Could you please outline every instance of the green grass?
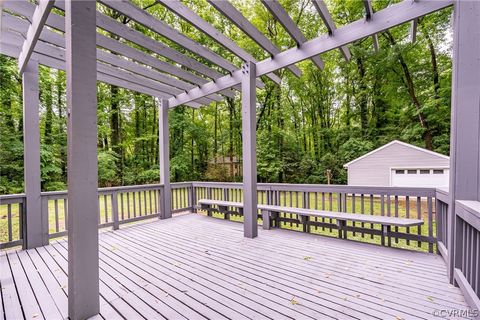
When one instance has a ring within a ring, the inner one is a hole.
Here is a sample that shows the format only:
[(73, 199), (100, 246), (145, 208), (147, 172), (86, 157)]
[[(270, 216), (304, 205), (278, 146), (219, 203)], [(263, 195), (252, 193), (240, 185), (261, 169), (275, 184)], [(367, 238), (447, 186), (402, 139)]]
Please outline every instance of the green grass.
[[(145, 204), (147, 208), (147, 215), (155, 212), (155, 200), (158, 196), (157, 192), (151, 191), (151, 207), (148, 190), (146, 201), (143, 193), (135, 192), (128, 193), (129, 201), (127, 201), (127, 193), (123, 193), (123, 219), (134, 218), (134, 210), (137, 217), (140, 212), (145, 216)], [(65, 199), (49, 200), (49, 234), (65, 231)], [(426, 200), (422, 198), (420, 215), (417, 211), (416, 198), (410, 198), (410, 218), (422, 218), (425, 223), (420, 227), (410, 227), (410, 233), (428, 235), (428, 212)], [(111, 197), (100, 195), (99, 200), (99, 211), (100, 223), (113, 222)], [(9, 241), (8, 222), (8, 205), (0, 205), (0, 243)], [(291, 199), (289, 193), (280, 192), (279, 205), (295, 207), (303, 207), (303, 201), (300, 191), (297, 197), (293, 191)], [(10, 207), (12, 219), (12, 240), (20, 239), (19, 230), (19, 205), (14, 203)], [(419, 247), (416, 241), (408, 242), (399, 238), (398, 242), (392, 239), (392, 246), (406, 249), (428, 251), (428, 243), (422, 243)], [(188, 193), (173, 189), (172, 194), (173, 209), (188, 206)], [(354, 235), (349, 231), (348, 238), (363, 242), (380, 244), (380, 237), (366, 234), (362, 237), (361, 232)], [(331, 204), (328, 194), (325, 194), (325, 210), (337, 211), (338, 207), (337, 194), (332, 194)], [(337, 237), (338, 231), (334, 229), (312, 227), (310, 232), (326, 236)], [(353, 203), (355, 204), (356, 212), (360, 213), (361, 199), (358, 195), (354, 202), (351, 196), (347, 198), (347, 212), (352, 212)], [(407, 204), (405, 198), (398, 198), (398, 217), (407, 217), (406, 210)], [(318, 194), (316, 204), (314, 194), (311, 193), (308, 207), (322, 209), (322, 196)], [(381, 198), (373, 198), (373, 211), (375, 215), (381, 215)], [(302, 231), (302, 225), (293, 223), (282, 223), (281, 228)], [(241, 192), (231, 192), (227, 200), (232, 201), (242, 201)], [(213, 189), (211, 195), (213, 199), (223, 199), (223, 191), (219, 189)], [(364, 212), (369, 215), (371, 208), (369, 196), (364, 198)], [(122, 220), (122, 197), (118, 194), (118, 201), (119, 219)], [(266, 203), (266, 192), (259, 192), (258, 203)], [(433, 205), (433, 236), (435, 236), (436, 227), (434, 202)], [(391, 215), (395, 217), (394, 197), (391, 197)], [(207, 197), (205, 192), (198, 191), (197, 200)], [(387, 201), (385, 196), (384, 213), (387, 216)], [(407, 233), (407, 228), (398, 228), (399, 232)], [(241, 221), (242, 218), (236, 218), (232, 216), (232, 220)], [(365, 228), (371, 228), (370, 224), (365, 223)], [(213, 216), (224, 217), (221, 213)], [(380, 229), (379, 225), (372, 228)], [(357, 227), (362, 225), (358, 222)]]

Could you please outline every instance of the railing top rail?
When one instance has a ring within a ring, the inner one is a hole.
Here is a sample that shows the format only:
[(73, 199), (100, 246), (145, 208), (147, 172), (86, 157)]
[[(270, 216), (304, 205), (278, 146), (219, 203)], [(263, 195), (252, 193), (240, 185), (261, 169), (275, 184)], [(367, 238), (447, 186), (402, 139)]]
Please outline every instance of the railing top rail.
[(455, 201), (456, 207), (456, 214), (473, 227), (480, 231), (480, 201), (460, 200)]
[(26, 195), (22, 193), (23, 194), (14, 194), (0, 195), (0, 203), (3, 200), (10, 200), (21, 199), (23, 201), (25, 199)]
[[(314, 184), (298, 184), (264, 183), (258, 183), (258, 190), (295, 191), (327, 192), (342, 193), (372, 194), (385, 195), (412, 196), (427, 196), (434, 197), (436, 193), (436, 188), (408, 187), (385, 187), (363, 186), (334, 185)], [(242, 188), (243, 183), (221, 182), (222, 183), (214, 182), (192, 182), (193, 187), (207, 187), (230, 188)]]

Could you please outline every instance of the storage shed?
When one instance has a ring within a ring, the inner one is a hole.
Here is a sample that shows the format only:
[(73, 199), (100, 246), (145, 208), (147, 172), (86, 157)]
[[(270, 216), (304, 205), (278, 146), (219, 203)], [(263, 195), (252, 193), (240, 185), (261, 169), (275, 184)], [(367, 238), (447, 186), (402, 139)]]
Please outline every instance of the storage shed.
[(421, 187), (448, 187), (449, 181), (449, 167), (450, 161), (449, 157), (438, 153), (396, 140), (387, 144), (345, 164), (344, 166), (348, 171), (348, 185), (375, 186)]

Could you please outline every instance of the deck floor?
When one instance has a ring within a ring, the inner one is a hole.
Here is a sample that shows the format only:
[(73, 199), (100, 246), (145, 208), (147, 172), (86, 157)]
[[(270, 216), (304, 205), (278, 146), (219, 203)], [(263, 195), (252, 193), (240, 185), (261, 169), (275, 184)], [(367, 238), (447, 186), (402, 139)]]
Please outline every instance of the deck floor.
[[(466, 310), (467, 306), (459, 289), (448, 284), (445, 264), (439, 255), (413, 252), (283, 230), (260, 230), (257, 239), (244, 239), (241, 224), (188, 213), (171, 219), (129, 226), (117, 231), (101, 232), (100, 239), (101, 317), (108, 319), (228, 319), (371, 319), (440, 319), (434, 315), (435, 310)], [(47, 246), (36, 249), (0, 252), (0, 319), (58, 319), (67, 317), (67, 240), (58, 240)]]

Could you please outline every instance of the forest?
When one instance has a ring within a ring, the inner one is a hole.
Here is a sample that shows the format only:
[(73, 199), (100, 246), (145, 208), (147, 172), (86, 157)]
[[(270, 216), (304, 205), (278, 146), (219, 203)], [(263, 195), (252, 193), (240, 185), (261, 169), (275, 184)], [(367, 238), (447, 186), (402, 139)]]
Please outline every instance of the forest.
[[(444, 154), (449, 154), (450, 129), (451, 61), (451, 8), (430, 15), (419, 20), (416, 41), (411, 42), (408, 24), (387, 30), (378, 35), (379, 47), (376, 53), (371, 37), (349, 45), (351, 60), (346, 62), (338, 49), (321, 55), (326, 67), (322, 71), (309, 60), (298, 64), (303, 74), (299, 78), (286, 69), (276, 73), (281, 79), (280, 86), (267, 78), (262, 78), (266, 88), (257, 90), (257, 169), (259, 182), (308, 183), (327, 183), (327, 171), (331, 173), (331, 183), (346, 184), (346, 175), (343, 164), (396, 138)], [(159, 182), (158, 129), (158, 98), (97, 82), (99, 187), (154, 183)], [(197, 109), (181, 106), (169, 112), (171, 181), (242, 181), (242, 176), (224, 159), (241, 159), (242, 151), (241, 130), (241, 98), (239, 93), (234, 97)], [(40, 70), (41, 174), (43, 191), (67, 189), (67, 142), (66, 81), (64, 72), (41, 66)], [(23, 192), (23, 173), (22, 98), (21, 79), (15, 59), (0, 55), (0, 194)], [(258, 0), (234, 0), (234, 4), (257, 28), (282, 50), (295, 46), (295, 42)], [(184, 0), (182, 2), (260, 61), (268, 57), (264, 51), (204, 0)], [(153, 0), (135, 0), (135, 4), (239, 66), (241, 62), (222, 46)], [(280, 0), (282, 5), (309, 39), (328, 32), (309, 0)], [(328, 0), (327, 5), (338, 28), (365, 16), (364, 7), (361, 0)], [(159, 35), (99, 4), (98, 9), (121, 22), (194, 58), (199, 58)], [(373, 1), (374, 10), (378, 11), (396, 1)]]

